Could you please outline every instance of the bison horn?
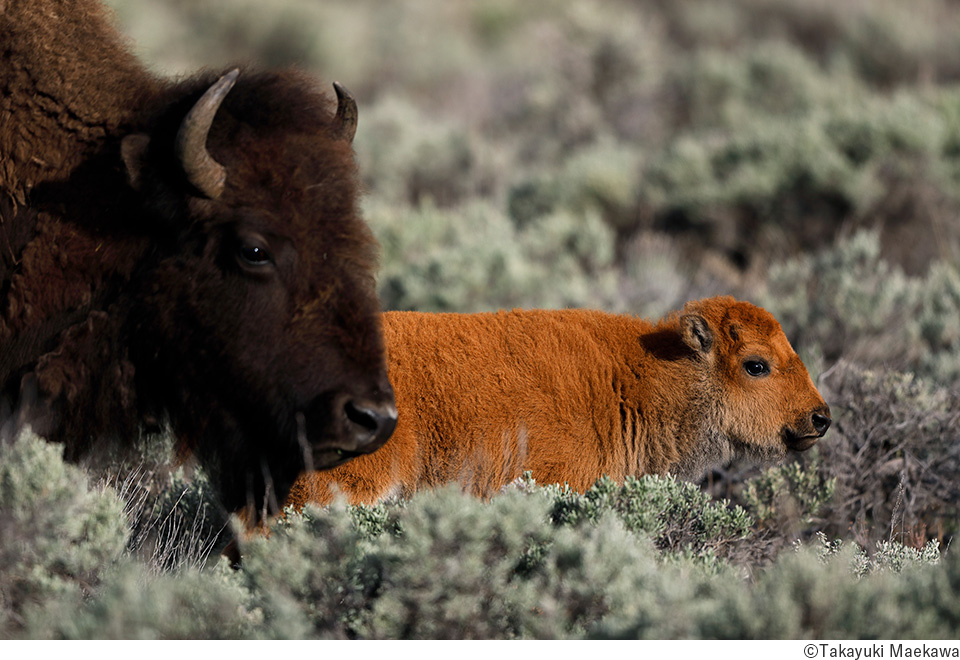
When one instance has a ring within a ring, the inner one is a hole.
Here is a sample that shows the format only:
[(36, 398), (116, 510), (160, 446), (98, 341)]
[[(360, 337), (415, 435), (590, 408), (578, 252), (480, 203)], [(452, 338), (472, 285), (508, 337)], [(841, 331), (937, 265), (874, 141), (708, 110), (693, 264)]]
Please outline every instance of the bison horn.
[(338, 104), (336, 113), (336, 117), (339, 127), (339, 137), (349, 142), (352, 142), (356, 131), (358, 114), (356, 102), (352, 94), (343, 86), (339, 82), (334, 82), (333, 85), (337, 96)]
[(206, 141), (214, 117), (225, 96), (234, 85), (239, 75), (239, 69), (234, 69), (223, 76), (206, 91), (185, 117), (178, 131), (176, 142), (177, 155), (189, 182), (200, 192), (212, 200), (221, 196), (226, 180), (226, 169), (213, 159), (206, 148)]

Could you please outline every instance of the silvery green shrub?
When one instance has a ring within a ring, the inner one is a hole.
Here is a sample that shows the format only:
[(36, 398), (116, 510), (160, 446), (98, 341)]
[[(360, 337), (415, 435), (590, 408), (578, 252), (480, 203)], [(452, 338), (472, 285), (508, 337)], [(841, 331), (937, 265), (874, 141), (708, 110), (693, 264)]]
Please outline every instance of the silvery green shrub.
[(239, 577), (223, 563), (212, 570), (203, 571), (187, 566), (160, 574), (155, 573), (150, 566), (126, 559), (104, 571), (99, 586), (85, 599), (55, 598), (30, 611), (24, 636), (32, 638), (67, 639), (232, 639), (264, 636), (266, 632), (261, 611), (248, 607), (249, 595)]
[(589, 210), (581, 214), (561, 210), (536, 218), (520, 230), (497, 206), (476, 200), (463, 207), (444, 210), (428, 204), (416, 210), (385, 206), (371, 201), (366, 215), (380, 237), (383, 253), (380, 280), (381, 301), (386, 309), (413, 309), (423, 311), (479, 311), (528, 306), (551, 308), (589, 305), (615, 298), (617, 281), (612, 266), (611, 231), (595, 211)]
[(20, 630), (29, 611), (52, 599), (70, 598), (78, 600), (89, 594), (101, 578), (102, 573), (123, 555), (129, 532), (121, 503), (110, 489), (98, 490), (91, 487), (88, 477), (80, 468), (62, 462), (62, 446), (48, 443), (26, 429), (13, 440), (0, 443), (0, 630)]
[(956, 505), (960, 495), (960, 415), (960, 395), (955, 387), (944, 387), (913, 375), (886, 370), (867, 370), (842, 361), (822, 378), (822, 391), (835, 412), (835, 426), (818, 450), (823, 476), (836, 482), (835, 494), (826, 509), (829, 535), (850, 534), (863, 546), (870, 547), (878, 541), (891, 539), (922, 546), (928, 534), (938, 538), (950, 538), (960, 529), (960, 514)]
[(593, 487), (583, 494), (565, 488), (553, 487), (547, 490), (555, 496), (550, 516), (556, 525), (577, 525), (584, 521), (594, 522), (604, 515), (613, 514), (621, 520), (627, 530), (649, 534), (660, 549), (671, 551), (689, 550), (695, 553), (718, 552), (735, 541), (748, 535), (753, 521), (743, 508), (721, 501), (716, 501), (695, 485), (672, 477), (645, 476), (638, 479), (628, 476), (621, 485), (606, 477), (600, 478)]
[(960, 373), (960, 275), (955, 265), (944, 262), (934, 263), (925, 276), (908, 276), (901, 269), (881, 258), (878, 233), (864, 231), (820, 251), (792, 259), (771, 269), (768, 285), (761, 301), (777, 318), (801, 354), (818, 354), (830, 364), (842, 357), (867, 367), (883, 367), (911, 373), (943, 383), (952, 383)]

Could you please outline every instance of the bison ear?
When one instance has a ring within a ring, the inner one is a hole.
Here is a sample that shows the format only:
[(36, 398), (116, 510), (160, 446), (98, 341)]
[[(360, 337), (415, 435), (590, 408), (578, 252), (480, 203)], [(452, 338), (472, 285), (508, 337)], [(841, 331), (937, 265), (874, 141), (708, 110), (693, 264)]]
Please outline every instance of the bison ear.
[(148, 135), (138, 133), (125, 136), (121, 142), (121, 157), (124, 163), (130, 185), (134, 190), (139, 190), (141, 183), (141, 175), (146, 152), (150, 143), (150, 139)]
[(698, 314), (683, 314), (680, 319), (682, 339), (692, 349), (697, 352), (704, 354), (709, 353), (713, 345), (714, 339), (713, 332), (704, 318)]

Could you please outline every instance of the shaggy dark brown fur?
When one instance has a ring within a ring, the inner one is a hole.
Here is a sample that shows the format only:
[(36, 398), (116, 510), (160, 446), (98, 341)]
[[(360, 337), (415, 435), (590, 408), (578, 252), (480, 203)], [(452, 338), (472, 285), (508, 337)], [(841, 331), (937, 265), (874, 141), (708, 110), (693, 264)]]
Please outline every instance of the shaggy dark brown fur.
[(184, 450), (196, 454), (210, 473), (228, 509), (247, 509), (251, 522), (275, 508), (303, 468), (331, 466), (381, 445), (392, 432), (396, 414), (386, 371), (375, 285), (376, 245), (358, 210), (358, 183), (349, 136), (331, 101), (310, 78), (296, 72), (243, 72), (224, 97), (205, 141), (206, 149), (227, 175), (221, 191), (199, 190), (175, 144), (185, 117), (220, 76), (210, 72), (175, 84), (146, 73), (93, 0), (0, 0), (0, 261), (3, 271), (0, 316), (0, 379), (16, 425), (28, 422), (52, 440), (63, 442), (70, 460), (89, 454), (93, 440), (106, 435), (131, 438), (143, 420), (167, 420)]

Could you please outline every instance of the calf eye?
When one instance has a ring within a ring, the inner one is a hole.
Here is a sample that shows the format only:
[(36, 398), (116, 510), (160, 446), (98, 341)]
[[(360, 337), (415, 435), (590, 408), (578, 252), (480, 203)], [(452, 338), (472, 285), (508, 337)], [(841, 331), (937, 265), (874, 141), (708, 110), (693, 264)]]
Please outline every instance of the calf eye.
[(270, 263), (272, 259), (269, 253), (265, 248), (255, 245), (244, 244), (239, 247), (238, 254), (239, 258), (245, 265), (252, 266), (262, 266)]
[(768, 374), (770, 371), (768, 364), (762, 360), (746, 360), (743, 364), (745, 370), (751, 377), (759, 377)]

